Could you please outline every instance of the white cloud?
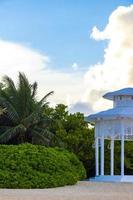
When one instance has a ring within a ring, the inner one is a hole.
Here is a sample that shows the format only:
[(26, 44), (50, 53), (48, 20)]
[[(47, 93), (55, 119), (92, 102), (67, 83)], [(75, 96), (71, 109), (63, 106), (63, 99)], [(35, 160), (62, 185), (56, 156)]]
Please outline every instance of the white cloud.
[(78, 69), (78, 65), (75, 61), (72, 65), (73, 70), (77, 71), (76, 70)]
[(75, 80), (75, 73), (67, 73), (58, 71), (50, 68), (49, 65), (50, 59), (48, 56), (38, 52), (38, 51), (32, 49), (21, 44), (3, 40), (0, 40), (0, 77), (1, 77), (6, 74), (6, 75), (11, 76), (15, 81), (19, 71), (25, 73), (31, 81), (37, 81), (39, 85), (39, 97), (41, 97), (47, 93), (48, 92), (54, 90), (55, 94), (50, 99), (53, 104), (56, 103), (67, 103), (67, 98), (68, 94), (71, 98), (72, 102), (77, 100), (78, 98), (79, 90), (81, 90), (81, 86), (80, 82), (81, 78), (77, 75)]
[(103, 31), (98, 30), (95, 26), (92, 31), (91, 37), (92, 37), (96, 40), (108, 40), (108, 44), (106, 49), (104, 51), (104, 62), (100, 64), (100, 63), (90, 67), (90, 68), (86, 73), (84, 77), (86, 91), (83, 99), (91, 104), (95, 112), (96, 111), (101, 110), (111, 105), (109, 101), (102, 99), (101, 97), (105, 92), (118, 89), (124, 87), (133, 86), (133, 5), (127, 7), (122, 6), (117, 8), (114, 12), (110, 15), (108, 23)]
[(88, 103), (79, 101), (80, 102), (76, 102), (75, 104), (70, 105), (69, 110), (71, 113), (80, 112), (85, 114), (86, 117), (89, 113), (93, 112), (92, 111), (92, 108), (91, 107)]
[(43, 96), (49, 91), (54, 90), (55, 94), (51, 99), (51, 103), (64, 103), (69, 105), (72, 112), (79, 111), (89, 114), (92, 110), (97, 111), (104, 109), (111, 105), (111, 102), (103, 99), (102, 96), (105, 93), (109, 91), (122, 88), (122, 87), (133, 86), (133, 5), (128, 7), (119, 7), (110, 15), (108, 23), (102, 32), (96, 27), (93, 28), (91, 36), (96, 40), (108, 40), (107, 46), (103, 53), (104, 53), (104, 59), (103, 63), (98, 63), (93, 66), (90, 66), (88, 71), (83, 75), (83, 73), (79, 72), (77, 62), (73, 63), (72, 68), (75, 70), (71, 73), (63, 72), (52, 69), (49, 67), (50, 57), (23, 45), (8, 41), (0, 40), (0, 76), (7, 74), (15, 79), (18, 71), (25, 72), (30, 80), (31, 81), (37, 81), (39, 85), (39, 96)]
[(39, 53), (38, 52), (24, 46), (23, 45), (11, 42), (2, 40), (0, 40), (0, 66), (1, 76), (5, 74), (9, 75), (14, 77), (18, 71), (23, 71), (29, 75), (35, 74), (35, 73), (40, 71), (46, 68), (47, 64), (49, 61), (49, 60), (48, 56), (45, 56)]

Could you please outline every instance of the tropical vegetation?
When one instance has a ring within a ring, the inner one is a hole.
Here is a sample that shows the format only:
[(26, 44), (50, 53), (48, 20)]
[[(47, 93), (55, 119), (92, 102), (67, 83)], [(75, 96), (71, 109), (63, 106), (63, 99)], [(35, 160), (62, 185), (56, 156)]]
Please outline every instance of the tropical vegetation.
[(76, 154), (78, 157), (83, 163), (86, 169), (88, 177), (96, 175), (95, 174), (95, 155), (93, 145), (94, 147), (94, 130), (93, 128), (89, 129), (88, 124), (84, 119), (84, 115), (81, 113), (75, 113), (73, 114), (69, 113), (67, 106), (63, 105), (64, 104), (59, 104), (54, 108), (46, 107), (48, 108), (44, 110), (47, 115), (52, 121), (51, 125), (49, 127), (49, 131), (53, 133), (55, 137), (52, 138), (52, 145), (64, 148)]
[(18, 145), (1, 145), (0, 148), (0, 188), (47, 188), (75, 184), (79, 180), (85, 178), (86, 174), (82, 163), (78, 159), (75, 155), (65, 150), (57, 148), (48, 148), (41, 145), (23, 144)]
[[(73, 114), (69, 112), (68, 107), (62, 104), (55, 105), (55, 108), (49, 106), (47, 99), (53, 94), (53, 91), (47, 94), (40, 100), (38, 100), (37, 95), (38, 84), (35, 82), (31, 84), (27, 78), (24, 73), (19, 73), (17, 84), (9, 76), (5, 76), (0, 84), (0, 148), (3, 149), (7, 148), (11, 154), (11, 158), (19, 160), (17, 156), (21, 156), (17, 153), (18, 149), (25, 149), (30, 148), (31, 152), (27, 152), (29, 156), (34, 154), (34, 150), (40, 148), (46, 149), (51, 152), (55, 151), (55, 148), (65, 149), (73, 154), (74, 153), (83, 164), (86, 170), (88, 178), (95, 175), (94, 131), (94, 128), (89, 128), (88, 124), (85, 122), (83, 114), (78, 112)], [(4, 182), (6, 180), (6, 174), (10, 176), (7, 179), (10, 183), (11, 179), (16, 180), (16, 184), (17, 185), (11, 186), (9, 182), (7, 187), (26, 187), (27, 183), (28, 187), (41, 187), (38, 179), (36, 180), (37, 184), (36, 186), (28, 183), (28, 179), (23, 180), (19, 173), (16, 175), (16, 179), (14, 173), (12, 176), (13, 170), (10, 175), (6, 171), (2, 171), (5, 167), (5, 159), (9, 162), (8, 156), (4, 158), (0, 157), (1, 166), (0, 169), (0, 187), (4, 186), (3, 180)], [(133, 158), (132, 154), (133, 148), (133, 142), (125, 142), (125, 174), (133, 174)], [(120, 142), (116, 140), (115, 145), (115, 174), (120, 174), (120, 151)], [(110, 173), (110, 146), (109, 141), (105, 141), (105, 173), (108, 174)], [(43, 187), (51, 187), (59, 185), (60, 175), (58, 180), (56, 176), (57, 182), (53, 182), (49, 175), (47, 175), (50, 184), (43, 184), (42, 188)], [(61, 184), (71, 184), (78, 180), (85, 176), (79, 176), (79, 179), (71, 178), (72, 182), (67, 178), (69, 182), (65, 182), (63, 178)], [(18, 177), (23, 181), (27, 181), (22, 185), (17, 186), (18, 182)], [(19, 145), (19, 144), (28, 143), (34, 144), (34, 147), (30, 146)], [(36, 169), (37, 175), (33, 178), (37, 179), (37, 176), (42, 180), (40, 177), (41, 176), (45, 179), (43, 175), (38, 176), (41, 172), (37, 172), (37, 167)], [(66, 155), (66, 151), (58, 150), (58, 154)], [(50, 157), (49, 163), (53, 163), (53, 157)], [(29, 157), (25, 158), (25, 154), (23, 151), (23, 159), (29, 159)], [(55, 172), (56, 167), (51, 170), (53, 170), (51, 178)], [(63, 168), (61, 167), (63, 163), (61, 162), (60, 166), (61, 174)], [(49, 170), (51, 169), (50, 165), (45, 164)], [(43, 159), (47, 161), (45, 152)], [(42, 161), (41, 169), (45, 168)], [(12, 163), (16, 163), (18, 161), (13, 160)], [(58, 161), (54, 164), (58, 167)], [(14, 146), (15, 150), (12, 150), (13, 148), (12, 143)], [(19, 162), (18, 165), (20, 164), (21, 166), (18, 171), (19, 171), (22, 166)], [(41, 145), (40, 147), (35, 145)], [(3, 155), (2, 151), (0, 155)], [(16, 171), (16, 168), (13, 169)], [(11, 148), (11, 152), (9, 149)]]
[(53, 134), (49, 132), (47, 128), (50, 122), (50, 121), (44, 113), (45, 107), (47, 105), (47, 101), (46, 101), (49, 96), (53, 94), (53, 91), (47, 94), (39, 101), (38, 102), (36, 98), (37, 90), (37, 82), (30, 84), (28, 80), (24, 74), (23, 73), (19, 73), (18, 84), (17, 82), (16, 86), (14, 82), (10, 77), (6, 76), (3, 79), (3, 81), (0, 86), (0, 106), (3, 110), (3, 115), (1, 115), (0, 120), (0, 143), (11, 144), (17, 144), (21, 143), (28, 142), (36, 144), (42, 144), (49, 145), (52, 135)]

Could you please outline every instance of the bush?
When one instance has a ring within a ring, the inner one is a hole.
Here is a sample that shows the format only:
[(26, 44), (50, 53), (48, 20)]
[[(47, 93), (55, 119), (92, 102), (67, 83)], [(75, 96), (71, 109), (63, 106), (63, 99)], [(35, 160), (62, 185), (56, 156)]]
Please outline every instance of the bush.
[(85, 177), (85, 170), (82, 164), (75, 155), (64, 150), (57, 148), (47, 148), (43, 146), (27, 144), (22, 144), (20, 145), (0, 145), (0, 188), (47, 188), (75, 184), (79, 180)]
[(52, 121), (51, 126), (49, 131), (53, 133), (54, 133), (55, 137), (52, 140), (51, 145), (55, 146), (62, 147), (75, 154), (84, 165), (85, 168), (87, 173), (87, 178), (95, 176), (95, 149), (93, 148), (94, 140), (94, 130), (93, 128), (89, 128), (84, 116), (82, 113), (76, 113), (72, 114), (68, 112), (68, 107), (62, 104), (58, 104), (55, 108), (51, 108), (49, 107), (45, 108), (45, 112), (44, 112), (47, 116), (48, 118), (52, 119)]

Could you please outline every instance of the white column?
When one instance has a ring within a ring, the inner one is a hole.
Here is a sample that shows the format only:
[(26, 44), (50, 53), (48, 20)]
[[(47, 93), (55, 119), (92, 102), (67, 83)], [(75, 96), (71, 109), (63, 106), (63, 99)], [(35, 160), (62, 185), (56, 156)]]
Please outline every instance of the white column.
[(95, 139), (95, 156), (96, 170), (96, 176), (99, 176), (99, 140), (97, 136)]
[(122, 134), (121, 141), (121, 176), (124, 176), (124, 134)]
[(114, 174), (114, 139), (111, 139), (111, 144), (110, 148), (111, 152), (111, 162), (110, 171), (112, 177)]
[(101, 175), (104, 175), (104, 136), (102, 136), (101, 139)]

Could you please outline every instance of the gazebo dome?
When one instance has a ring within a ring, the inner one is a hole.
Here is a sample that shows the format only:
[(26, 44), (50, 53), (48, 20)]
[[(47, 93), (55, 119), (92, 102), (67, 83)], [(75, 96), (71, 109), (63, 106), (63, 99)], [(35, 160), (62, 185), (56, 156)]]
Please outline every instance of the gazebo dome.
[(101, 120), (115, 119), (124, 118), (133, 119), (133, 88), (125, 88), (117, 91), (106, 93), (103, 97), (110, 100), (113, 100), (113, 108), (111, 109), (94, 114), (91, 115), (86, 118), (89, 122), (94, 122)]
[(122, 89), (115, 91), (107, 93), (102, 97), (110, 100), (113, 100), (115, 96), (133, 96), (133, 88), (126, 88)]
[(104, 111), (94, 114), (93, 114), (88, 117), (87, 116), (87, 121), (92, 122), (96, 123), (95, 122), (97, 121), (105, 119), (104, 120), (112, 119), (127, 118), (133, 119), (133, 106), (132, 108), (130, 107), (117, 107), (115, 108), (114, 108)]
[[(94, 123), (95, 127), (95, 148), (96, 168), (96, 176), (94, 180), (99, 181), (108, 181), (133, 182), (133, 176), (125, 176), (124, 173), (124, 142), (129, 140), (133, 142), (133, 88), (125, 88), (123, 89), (105, 94), (103, 97), (110, 100), (113, 100), (113, 108), (94, 114), (88, 116), (86, 119), (89, 122)], [(114, 144), (115, 140), (120, 140), (121, 142), (121, 175), (117, 176), (114, 173)], [(110, 162), (111, 160), (110, 169), (110, 175), (104, 175), (104, 140), (107, 140), (106, 139), (110, 140)], [(100, 153), (101, 151), (100, 160), (100, 167), (99, 164), (99, 146), (100, 148)]]

